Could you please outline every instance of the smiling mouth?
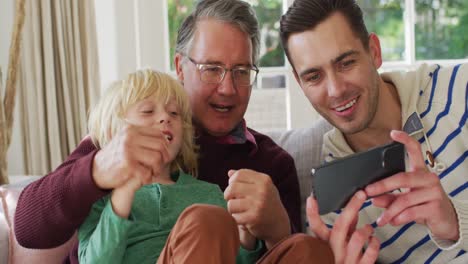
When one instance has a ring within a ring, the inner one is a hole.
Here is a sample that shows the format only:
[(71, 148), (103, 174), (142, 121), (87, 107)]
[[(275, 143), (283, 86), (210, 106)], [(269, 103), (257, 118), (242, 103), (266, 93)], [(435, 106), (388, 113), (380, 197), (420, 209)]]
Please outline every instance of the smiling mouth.
[(334, 110), (338, 112), (342, 112), (347, 110), (356, 104), (358, 97), (355, 98), (347, 103), (341, 106), (335, 107)]
[(225, 113), (230, 111), (235, 107), (231, 106), (227, 106), (215, 104), (210, 104), (210, 105), (215, 111)]

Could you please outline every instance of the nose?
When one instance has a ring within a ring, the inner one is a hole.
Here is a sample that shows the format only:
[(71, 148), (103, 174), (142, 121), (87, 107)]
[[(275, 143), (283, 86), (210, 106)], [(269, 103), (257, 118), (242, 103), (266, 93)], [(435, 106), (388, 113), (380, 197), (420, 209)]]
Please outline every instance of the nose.
[(170, 119), (168, 118), (161, 118), (159, 121), (160, 124), (165, 124), (163, 123), (169, 124), (170, 123)]
[(235, 85), (233, 76), (232, 71), (227, 71), (225, 74), (224, 78), (220, 84), (219, 83), (218, 88), (217, 90), (219, 94), (227, 96), (234, 95), (236, 92), (236, 87)]
[(340, 77), (336, 74), (333, 74), (328, 76), (327, 88), (328, 94), (329, 97), (333, 97), (338, 98), (343, 95), (343, 94), (345, 90), (344, 83)]
[(170, 123), (170, 115), (167, 113), (165, 112), (161, 114), (158, 118), (158, 122), (161, 124), (166, 123), (166, 124)]

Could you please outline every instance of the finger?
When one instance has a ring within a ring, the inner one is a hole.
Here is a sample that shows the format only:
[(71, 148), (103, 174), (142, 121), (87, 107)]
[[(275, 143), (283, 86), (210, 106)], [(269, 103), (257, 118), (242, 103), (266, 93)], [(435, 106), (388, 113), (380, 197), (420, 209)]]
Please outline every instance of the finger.
[(126, 159), (130, 160), (133, 164), (137, 164), (138, 163), (143, 165), (149, 168), (153, 168), (160, 167), (164, 162), (164, 160), (161, 152), (157, 151), (150, 150), (144, 149), (139, 149), (135, 148), (130, 150), (129, 151), (126, 155)]
[(392, 130), (390, 134), (391, 138), (396, 141), (402, 143), (405, 147), (409, 157), (412, 170), (413, 171), (419, 169), (426, 169), (425, 161), (424, 160), (419, 142), (414, 139), (411, 137), (406, 133), (402, 131)]
[(309, 224), (309, 229), (320, 239), (325, 241), (329, 241), (330, 230), (328, 228), (324, 223), (320, 217), (318, 208), (318, 204), (314, 198), (310, 196), (310, 197), (307, 198), (307, 204), (306, 211), (307, 217)]
[(352, 221), (350, 223), (350, 228), (349, 228), (347, 237), (351, 237), (352, 235), (355, 231), (358, 221), (358, 215), (356, 215)]
[(369, 225), (365, 225), (365, 226), (361, 228), (356, 230), (352, 235), (348, 243), (346, 256), (347, 262), (352, 263), (357, 263), (361, 256), (361, 253), (365, 245), (365, 244), (369, 239), (373, 232), (373, 228)]
[[(146, 147), (146, 149), (149, 149), (154, 152), (159, 152), (162, 157), (162, 161), (165, 163), (169, 163), (171, 160), (169, 152), (169, 147), (167, 142), (164, 138), (164, 140), (160, 140), (156, 142), (153, 142), (153, 145), (150, 146), (152, 147)], [(152, 143), (150, 142), (148, 142), (148, 146)]]
[(372, 200), (371, 200), (373, 205), (380, 208), (388, 208), (388, 207), (396, 198), (396, 194), (390, 193), (386, 194), (385, 194), (372, 198)]
[(234, 170), (232, 169), (228, 171), (228, 177), (230, 177), (234, 175), (237, 171), (238, 170)]
[(430, 172), (418, 170), (420, 171), (408, 172), (401, 172), (396, 174), (392, 176), (376, 182), (365, 187), (365, 191), (368, 196), (376, 196), (391, 192), (397, 189), (403, 188), (407, 188), (411, 189), (416, 188), (420, 188), (434, 184), (436, 180)]
[(132, 129), (134, 131), (138, 134), (145, 137), (152, 138), (165, 138), (164, 134), (162, 133), (161, 129), (152, 127), (153, 126), (133, 126)]
[(438, 198), (438, 189), (435, 187), (431, 188), (427, 188), (415, 190), (405, 193), (397, 197), (383, 213), (379, 218), (377, 222), (378, 226), (383, 226), (407, 209), (418, 205), (426, 203)]
[(125, 149), (131, 149), (139, 151), (148, 150), (146, 151), (160, 152), (163, 158), (163, 161), (167, 163), (170, 159), (169, 152), (168, 142), (164, 135), (159, 131), (157, 135), (151, 136), (147, 136), (138, 134), (134, 135), (127, 135), (123, 138), (124, 142)]
[(140, 164), (133, 162), (126, 166), (125, 170), (120, 173), (119, 172), (119, 177), (113, 177), (114, 181), (113, 186), (114, 184), (114, 188), (118, 188), (126, 184), (130, 180), (134, 178), (135, 178), (140, 181), (144, 183), (142, 184), (147, 184), (151, 182), (151, 169), (148, 168)]
[(130, 126), (132, 125), (124, 127), (118, 134), (118, 137), (113, 137), (119, 140), (123, 140), (123, 143), (130, 146), (138, 146), (151, 149), (155, 144), (160, 144), (157, 142), (163, 142), (167, 144), (167, 140), (164, 134), (158, 129), (136, 126)]
[(237, 214), (245, 212), (250, 209), (249, 202), (247, 199), (232, 199), (228, 201), (227, 202), (227, 208), (229, 213), (233, 214)]
[(231, 214), (232, 216), (235, 220), (238, 225), (245, 225), (248, 229), (248, 226), (247, 225), (252, 222), (253, 217), (251, 215), (249, 210), (238, 213), (235, 213)]
[(376, 263), (376, 259), (377, 260), (380, 248), (380, 243), (377, 237), (373, 236), (370, 239), (370, 241), (361, 259), (360, 263), (363, 264), (367, 264)]
[(268, 182), (272, 183), (271, 179), (268, 175), (251, 170), (247, 169), (241, 169), (236, 171), (236, 173), (229, 178), (229, 185), (233, 182), (239, 182), (255, 184), (268, 184)]
[(152, 169), (143, 165), (139, 164), (138, 164), (134, 166), (133, 167), (131, 177), (139, 180), (141, 185), (143, 185), (148, 184), (152, 182)]
[(359, 213), (359, 211), (366, 199), (366, 194), (362, 191), (358, 191), (351, 199), (343, 210), (339, 217), (337, 219), (332, 229), (330, 236), (330, 243), (333, 248), (339, 248), (344, 249), (349, 231), (354, 220)]
[(245, 198), (249, 196), (255, 196), (260, 194), (262, 192), (256, 187), (259, 187), (255, 185), (250, 183), (238, 182), (233, 182), (228, 185), (224, 192), (224, 199), (227, 200), (234, 199)]
[(426, 220), (430, 217), (434, 217), (433, 215), (435, 212), (435, 208), (429, 203), (428, 205), (427, 203), (421, 205), (408, 208), (397, 215), (389, 221), (390, 225), (397, 226), (409, 223), (414, 221), (421, 224), (426, 222)]

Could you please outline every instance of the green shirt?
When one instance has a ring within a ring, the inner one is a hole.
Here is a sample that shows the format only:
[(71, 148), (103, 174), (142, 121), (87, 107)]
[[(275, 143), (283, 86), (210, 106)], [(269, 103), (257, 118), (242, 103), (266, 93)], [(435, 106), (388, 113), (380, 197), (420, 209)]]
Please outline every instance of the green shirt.
[[(109, 194), (95, 203), (85, 221), (80, 227), (78, 232), (79, 242), (79, 263), (148, 263), (155, 264), (165, 244), (169, 234), (183, 210), (192, 204), (199, 203), (216, 205), (226, 208), (226, 204), (219, 186), (198, 180), (187, 174), (181, 172), (172, 176), (177, 179), (175, 183), (170, 185), (154, 184), (145, 185), (136, 192), (129, 218), (125, 219), (118, 216), (113, 212)], [(264, 248), (263, 243), (257, 243), (257, 248), (253, 251), (248, 251), (241, 248), (237, 259), (237, 263), (254, 263), (260, 256)]]

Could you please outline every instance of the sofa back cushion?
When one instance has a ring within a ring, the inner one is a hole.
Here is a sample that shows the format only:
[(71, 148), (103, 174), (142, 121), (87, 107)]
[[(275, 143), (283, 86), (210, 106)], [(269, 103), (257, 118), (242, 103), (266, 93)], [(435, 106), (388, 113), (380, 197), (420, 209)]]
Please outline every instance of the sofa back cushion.
[(306, 220), (306, 198), (311, 195), (312, 187), (311, 169), (318, 166), (323, 163), (323, 160), (321, 154), (323, 139), (323, 135), (333, 127), (328, 122), (323, 119), (318, 119), (312, 126), (305, 128), (280, 132), (280, 131), (271, 132), (267, 133), (275, 142), (289, 153), (293, 157), (297, 171), (301, 195), (301, 215), (303, 227), (302, 226), (303, 231), (308, 231)]
[[(50, 249), (30, 249), (20, 246), (15, 237), (14, 232), (14, 214), (19, 196), (26, 184), (32, 182), (29, 179), (28, 181), (15, 184), (0, 186), (0, 195), (1, 197), (3, 214), (6, 225), (2, 224), (2, 228), (7, 229), (8, 239), (8, 263), (5, 259), (5, 256), (1, 256), (0, 263), (18, 264), (21, 263), (61, 263), (68, 254), (76, 239), (76, 234), (68, 241), (64, 244), (58, 247)], [(6, 243), (1, 237), (0, 238), (0, 243)], [(53, 228), (51, 225), (51, 232), (53, 232)], [(0, 234), (5, 234), (1, 230)], [(5, 248), (1, 244), (0, 248)]]

